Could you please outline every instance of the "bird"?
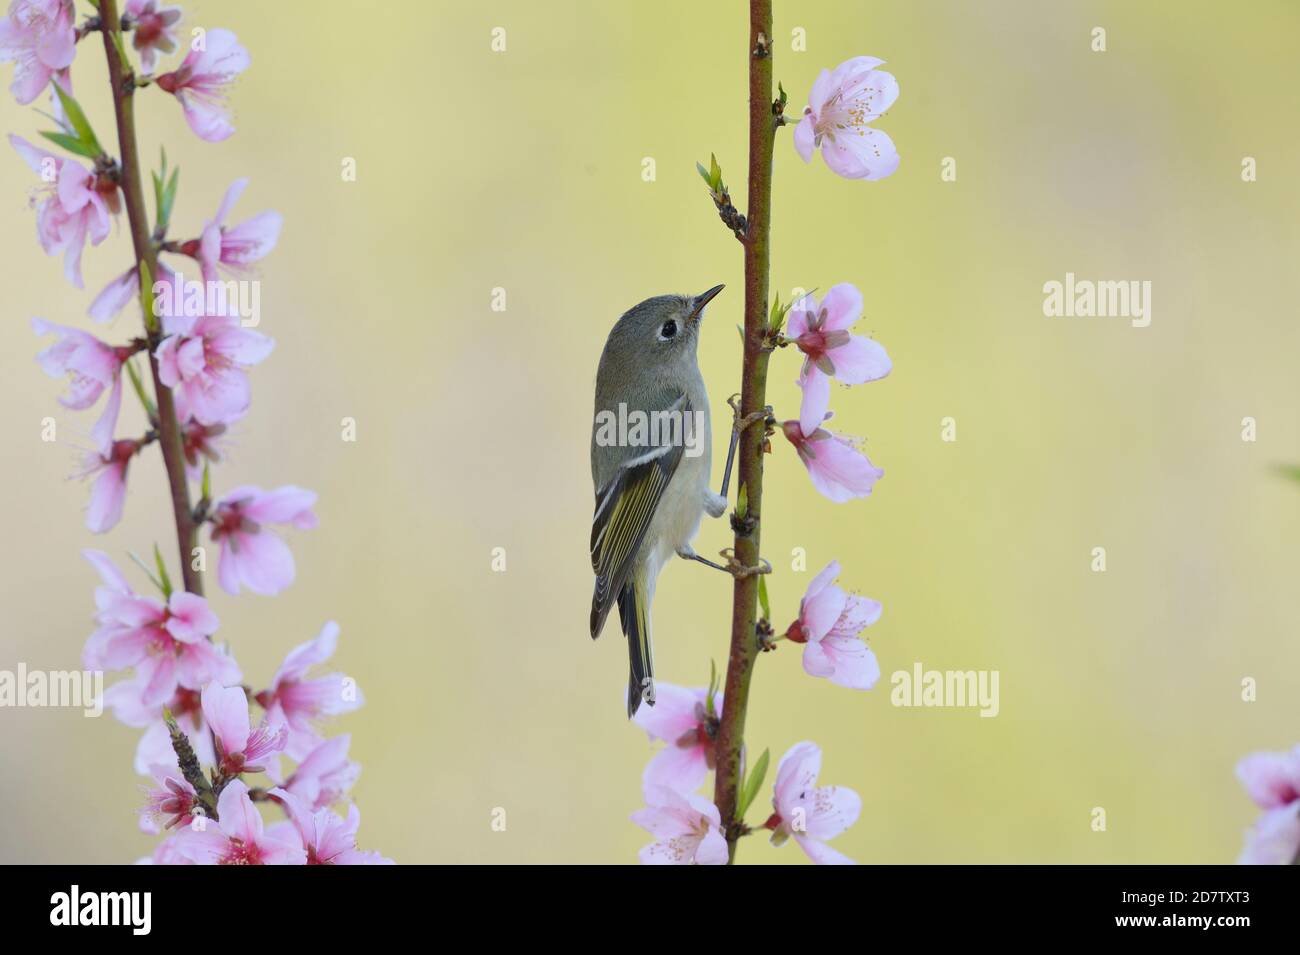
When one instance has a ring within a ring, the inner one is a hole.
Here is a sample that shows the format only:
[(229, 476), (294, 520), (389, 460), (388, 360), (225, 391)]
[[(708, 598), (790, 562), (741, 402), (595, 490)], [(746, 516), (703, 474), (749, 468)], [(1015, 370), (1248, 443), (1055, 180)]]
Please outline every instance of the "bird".
[[(659, 573), (674, 555), (722, 570), (728, 569), (696, 554), (691, 545), (705, 514), (719, 518), (727, 508), (726, 477), (720, 494), (710, 490), (711, 430), (707, 389), (698, 365), (697, 350), (704, 309), (725, 287), (720, 284), (698, 295), (663, 295), (650, 298), (625, 311), (610, 330), (597, 369), (590, 463), (596, 499), (589, 546), (595, 579), (590, 616), (591, 639), (598, 638), (615, 601), (630, 654), (626, 712), (631, 719), (642, 703), (654, 706), (653, 659), (649, 614)], [(681, 423), (674, 441), (670, 428)], [(637, 422), (648, 424), (639, 433)]]

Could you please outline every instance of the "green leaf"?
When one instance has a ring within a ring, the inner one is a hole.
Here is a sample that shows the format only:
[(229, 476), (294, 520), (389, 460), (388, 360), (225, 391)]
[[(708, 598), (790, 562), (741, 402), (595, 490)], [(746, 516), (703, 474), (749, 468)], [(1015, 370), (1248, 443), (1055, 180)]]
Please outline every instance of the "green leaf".
[(177, 167), (172, 173), (161, 195), (161, 199), (157, 206), (158, 212), (158, 226), (165, 230), (169, 224), (177, 189), (179, 172)]
[(173, 586), (167, 573), (165, 563), (157, 544), (155, 542), (154, 551), (155, 563), (158, 571), (160, 584), (164, 595), (164, 599), (169, 599), (173, 591)]
[(772, 334), (779, 334), (784, 326), (785, 320), (794, 302), (782, 304), (778, 293), (776, 293), (769, 313), (768, 326)]
[(696, 167), (701, 177), (711, 189), (712, 185), (710, 175), (703, 165), (697, 162)]
[(778, 90), (779, 94), (778, 101), (783, 108), (788, 101), (787, 95), (783, 88), (782, 84), (778, 81)]
[(204, 500), (211, 500), (210, 462), (205, 461), (201, 487), (201, 498)]
[(711, 671), (706, 699), (706, 710), (709, 717), (716, 717), (714, 702), (714, 697), (717, 691), (718, 685), (718, 677), (715, 660), (711, 659), (710, 664)]
[(759, 573), (758, 578), (758, 599), (765, 619), (771, 621), (771, 614), (768, 595), (765, 580), (765, 575)]
[(742, 519), (747, 516), (748, 506), (747, 484), (741, 484), (737, 500), (736, 511), (737, 515)]
[(770, 758), (769, 750), (765, 749), (751, 771), (748, 779), (743, 786), (738, 805), (738, 817), (742, 819), (756, 797), (763, 784), (768, 769)]
[(89, 146), (77, 138), (66, 133), (41, 131), (40, 135), (70, 152), (76, 155), (92, 159), (96, 158), (101, 154), (96, 147)]
[(132, 71), (133, 68), (127, 52), (122, 34), (120, 30), (114, 30), (111, 35), (119, 57), (120, 62), (124, 71)]
[(98, 156), (104, 153), (84, 112), (76, 100), (57, 83), (53, 84), (64, 113), (81, 142), (83, 146), (94, 151), (82, 155)]
[(1275, 470), (1281, 475), (1296, 482), (1300, 482), (1300, 465), (1278, 465)]
[(153, 402), (146, 392), (139, 372), (135, 365), (135, 361), (127, 361), (125, 366), (134, 389), (151, 422), (156, 420), (158, 416), (156, 408)]
[(160, 591), (164, 590), (163, 583), (155, 577), (151, 569), (133, 552), (127, 552), (130, 558), (145, 574), (148, 578)]
[(140, 282), (139, 293), (144, 313), (146, 328), (151, 331), (157, 331), (159, 327), (157, 317), (155, 313), (155, 299), (153, 291), (153, 280), (152, 273), (147, 261), (141, 259), (138, 269)]

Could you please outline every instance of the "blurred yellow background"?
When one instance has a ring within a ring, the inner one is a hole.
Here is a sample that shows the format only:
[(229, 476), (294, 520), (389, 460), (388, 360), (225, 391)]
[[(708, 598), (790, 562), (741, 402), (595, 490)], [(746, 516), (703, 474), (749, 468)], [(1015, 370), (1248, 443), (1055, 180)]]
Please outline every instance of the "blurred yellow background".
[[(783, 440), (769, 459), (765, 537), (776, 626), (785, 628), (811, 575), (836, 557), (844, 585), (883, 601), (884, 618), (867, 633), (885, 674), (875, 691), (857, 694), (805, 676), (793, 646), (760, 658), (747, 734), (753, 753), (812, 739), (825, 749), (823, 780), (857, 789), (864, 814), (834, 845), (861, 862), (1228, 862), (1255, 812), (1232, 775), (1239, 756), (1297, 743), (1300, 667), (1295, 596), (1300, 490), (1270, 469), (1299, 459), (1296, 264), (1300, 258), (1295, 3), (951, 2), (776, 2), (775, 69), (798, 113), (819, 70), (858, 54), (882, 56), (902, 86), (898, 103), (880, 123), (900, 148), (902, 168), (883, 183), (848, 182), (796, 157), (787, 129), (777, 135), (772, 288), (860, 286), (868, 309), (858, 329), (886, 344), (896, 367), (886, 381), (833, 394), (837, 428), (861, 436), (885, 476), (870, 499), (836, 506), (817, 496)], [(595, 363), (619, 312), (649, 295), (729, 285), (711, 309), (700, 352), (717, 422), (738, 385), (741, 257), (693, 169), (714, 151), (743, 210), (747, 22), (744, 3), (199, 2), (183, 3), (187, 26), (230, 27), (253, 57), (234, 93), (236, 136), (215, 146), (193, 137), (171, 98), (149, 89), (137, 97), (142, 153), (153, 162), (162, 143), (182, 172), (172, 235), (195, 236), (234, 177), (252, 177), (232, 222), (273, 206), (286, 216), (279, 248), (261, 265), (263, 330), (279, 344), (251, 375), (254, 404), (214, 485), (298, 483), (320, 491), (320, 529), (292, 536), (299, 579), (277, 599), (209, 593), (249, 684), (265, 686), (286, 651), (335, 618), (343, 626), (337, 665), (359, 680), (368, 704), (331, 727), (352, 734), (363, 845), (404, 862), (631, 862), (648, 837), (631, 823), (650, 746), (623, 715), (626, 654), (615, 625), (594, 646), (585, 632), (590, 598), (588, 445)], [(0, 153), (2, 527), (0, 668), (77, 669), (97, 578), (78, 549), (174, 553), (157, 451), (133, 464), (125, 521), (98, 540), (81, 523), (88, 487), (67, 480), (94, 415), (64, 411), (37, 365), (29, 315), (85, 327), (90, 296), (129, 263), (126, 228), (85, 255), (86, 292), (73, 290), (35, 242), (29, 170), (7, 149)], [(154, 844), (135, 830), (134, 730), (72, 710), (0, 710), (0, 860), (130, 862)], [(662, 576), (653, 615), (659, 679), (699, 686), (725, 654), (731, 587), (721, 575), (681, 562)], [(1081, 278), (1152, 281), (1153, 323), (1043, 317), (1042, 285), (1071, 271)], [(1000, 670), (1001, 713), (891, 707), (889, 673), (926, 668)], [(102, 49), (82, 44), (74, 86), (104, 142), (112, 138)], [(785, 418), (797, 413), (796, 356), (774, 356), (770, 398)], [(0, 127), (32, 139), (47, 122), (0, 96)], [(758, 836), (741, 844), (741, 862), (803, 862), (793, 843), (774, 851)], [(707, 522), (695, 547), (708, 555), (730, 543), (725, 521)], [(135, 335), (138, 313), (127, 310), (108, 335)], [(43, 416), (58, 416), (61, 441), (40, 442)], [(357, 419), (358, 441), (340, 441), (341, 418)], [(808, 572), (790, 571), (793, 548), (806, 548)], [(957, 181), (940, 181), (943, 157), (957, 159)], [(1241, 181), (1245, 156), (1258, 160), (1258, 182)], [(1241, 701), (1242, 679), (1258, 680), (1258, 701)], [(1258, 441), (1240, 439), (1245, 416), (1258, 420)], [(1107, 29), (1107, 52), (1090, 50), (1095, 26)], [(957, 441), (939, 440), (945, 416), (956, 419)], [(1107, 549), (1107, 572), (1089, 569), (1097, 546)], [(1106, 809), (1107, 832), (1092, 831), (1092, 808)], [(807, 52), (791, 51), (793, 28), (806, 30)], [(122, 434), (140, 426), (128, 396)], [(492, 572), (492, 549), (505, 548), (506, 572)], [(505, 28), (506, 51), (491, 51), (493, 28)]]

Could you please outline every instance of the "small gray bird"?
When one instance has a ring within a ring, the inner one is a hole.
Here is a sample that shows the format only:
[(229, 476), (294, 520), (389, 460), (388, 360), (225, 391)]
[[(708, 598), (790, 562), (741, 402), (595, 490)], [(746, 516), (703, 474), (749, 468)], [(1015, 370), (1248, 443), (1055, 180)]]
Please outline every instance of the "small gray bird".
[[(720, 517), (727, 507), (725, 479), (721, 495), (710, 492), (711, 436), (707, 391), (696, 359), (703, 308), (724, 288), (720, 284), (697, 296), (664, 295), (645, 300), (622, 315), (610, 332), (598, 366), (591, 457), (596, 506), (591, 533), (591, 559), (596, 577), (590, 617), (591, 638), (598, 637), (615, 599), (629, 650), (628, 717), (634, 715), (642, 700), (654, 705), (650, 609), (658, 574), (673, 554), (727, 570), (695, 554), (691, 546), (704, 514)], [(647, 425), (638, 433), (638, 421)]]

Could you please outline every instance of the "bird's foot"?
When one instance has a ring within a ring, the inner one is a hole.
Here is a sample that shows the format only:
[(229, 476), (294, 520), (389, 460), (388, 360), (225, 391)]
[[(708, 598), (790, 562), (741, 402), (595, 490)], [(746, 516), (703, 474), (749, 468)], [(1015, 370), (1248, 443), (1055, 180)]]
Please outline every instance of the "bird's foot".
[(709, 567), (725, 572), (730, 572), (728, 567), (721, 565), (699, 555), (688, 545), (684, 545), (677, 549), (677, 555), (683, 559), (697, 561)]
[(772, 573), (773, 568), (769, 561), (761, 557), (759, 564), (752, 566), (746, 566), (737, 559), (733, 548), (727, 548), (720, 552), (722, 557), (726, 559), (725, 569), (737, 579), (742, 579), (756, 575)]
[(771, 405), (767, 405), (761, 410), (742, 416), (739, 401), (739, 395), (731, 395), (726, 402), (732, 408), (734, 423), (733, 428), (735, 433), (741, 433), (754, 424), (775, 416)]

